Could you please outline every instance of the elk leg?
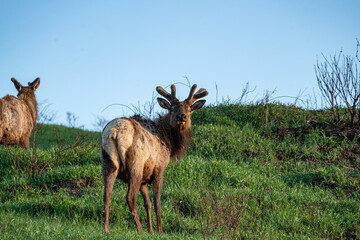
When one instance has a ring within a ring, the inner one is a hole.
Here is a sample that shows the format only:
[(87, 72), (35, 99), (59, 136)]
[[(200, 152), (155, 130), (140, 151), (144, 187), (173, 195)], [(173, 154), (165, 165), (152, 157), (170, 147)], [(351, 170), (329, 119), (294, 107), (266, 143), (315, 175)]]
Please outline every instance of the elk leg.
[(22, 147), (27, 150), (28, 150), (30, 146), (29, 139), (30, 138), (25, 138), (27, 139), (24, 139), (22, 143)]
[(154, 205), (156, 214), (157, 222), (157, 229), (159, 233), (162, 233), (163, 229), (162, 231), (161, 213), (161, 202), (160, 200), (161, 196), (161, 192), (163, 184), (163, 178), (162, 176), (158, 179), (154, 180), (153, 188), (154, 194)]
[(105, 186), (104, 187), (104, 221), (105, 221), (104, 225), (104, 229), (105, 233), (110, 233), (109, 228), (109, 210), (111, 198), (111, 194), (113, 189), (113, 186), (117, 176), (118, 172), (117, 170), (113, 172), (108, 174), (109, 175), (105, 176), (104, 181)]
[(101, 150), (102, 154), (103, 162), (102, 166), (102, 170), (104, 185), (104, 199), (103, 197), (104, 205), (104, 232), (106, 233), (110, 233), (109, 228), (109, 210), (111, 198), (111, 194), (113, 189), (113, 186), (118, 174), (118, 167), (112, 164), (112, 162), (109, 155), (103, 149)]
[(132, 177), (132, 179), (130, 179), (128, 191), (126, 198), (130, 211), (133, 216), (135, 223), (137, 227), (138, 231), (142, 231), (142, 227), (140, 222), (136, 207), (136, 196), (138, 192), (141, 185), (141, 177), (139, 180), (135, 178), (135, 181)]
[(151, 220), (151, 202), (149, 196), (147, 184), (142, 184), (140, 188), (140, 191), (142, 195), (144, 200), (144, 204), (147, 212), (148, 224), (148, 231), (151, 235), (152, 234), (154, 233)]

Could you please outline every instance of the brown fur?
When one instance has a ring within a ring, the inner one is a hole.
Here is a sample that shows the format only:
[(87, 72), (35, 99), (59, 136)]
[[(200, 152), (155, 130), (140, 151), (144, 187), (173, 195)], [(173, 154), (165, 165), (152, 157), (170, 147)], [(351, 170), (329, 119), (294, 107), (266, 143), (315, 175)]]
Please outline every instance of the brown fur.
[(37, 104), (34, 92), (40, 84), (40, 79), (38, 78), (28, 86), (24, 87), (13, 78), (12, 79), (13, 83), (18, 91), (18, 98), (8, 95), (0, 99), (0, 144), (9, 145), (19, 145), (26, 149), (30, 148), (29, 147), (29, 139), (32, 132), (35, 126), (37, 117)]
[[(143, 197), (148, 218), (148, 232), (153, 233), (151, 218), (151, 202), (149, 197), (147, 185), (153, 183), (154, 203), (157, 221), (157, 228), (160, 233), (162, 232), (160, 196), (163, 183), (163, 174), (171, 158), (178, 159), (184, 154), (189, 147), (191, 142), (191, 113), (201, 108), (206, 101), (202, 100), (195, 102), (196, 99), (207, 95), (206, 89), (200, 89), (194, 98), (189, 98), (183, 102), (179, 102), (175, 97), (175, 87), (172, 85), (172, 96), (161, 88), (158, 92), (171, 102), (170, 103), (163, 99), (158, 99), (160, 106), (170, 111), (167, 115), (161, 116), (155, 121), (148, 120), (136, 115), (130, 118), (120, 118), (110, 121), (105, 127), (102, 133), (101, 155), (102, 159), (102, 171), (104, 182), (104, 202), (105, 232), (109, 234), (109, 208), (112, 190), (116, 177), (129, 184), (128, 192), (126, 199), (138, 230), (142, 232), (142, 227), (137, 213), (136, 204), (136, 196), (139, 189)], [(190, 96), (194, 95), (196, 85), (192, 88)]]

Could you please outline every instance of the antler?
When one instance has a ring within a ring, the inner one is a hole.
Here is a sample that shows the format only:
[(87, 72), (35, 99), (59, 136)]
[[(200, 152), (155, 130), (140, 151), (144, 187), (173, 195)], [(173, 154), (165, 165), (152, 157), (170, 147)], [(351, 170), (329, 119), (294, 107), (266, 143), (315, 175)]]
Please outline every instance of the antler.
[(175, 85), (171, 85), (171, 94), (169, 93), (164, 89), (160, 86), (158, 86), (156, 87), (156, 91), (162, 96), (166, 98), (171, 104), (179, 101), (178, 100), (176, 97), (176, 90)]
[(188, 98), (184, 101), (187, 101), (191, 103), (195, 102), (198, 99), (204, 97), (208, 95), (208, 92), (205, 90), (207, 89), (201, 88), (194, 94), (195, 90), (197, 87), (197, 86), (195, 83), (191, 88)]

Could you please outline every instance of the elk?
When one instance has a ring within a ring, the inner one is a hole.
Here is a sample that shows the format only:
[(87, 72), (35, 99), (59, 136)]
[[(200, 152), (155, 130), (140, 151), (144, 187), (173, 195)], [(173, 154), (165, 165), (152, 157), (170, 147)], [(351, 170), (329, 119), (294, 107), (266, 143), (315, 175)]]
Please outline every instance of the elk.
[(8, 94), (0, 100), (0, 144), (9, 145), (19, 145), (25, 149), (29, 149), (29, 139), (32, 132), (35, 126), (37, 118), (37, 103), (36, 98), (34, 93), (38, 87), (40, 83), (40, 78), (36, 78), (33, 82), (29, 82), (27, 87), (22, 86), (15, 78), (11, 78), (11, 80), (14, 84), (18, 92), (17, 98)]
[(128, 118), (124, 117), (115, 119), (109, 122), (103, 130), (101, 140), (102, 173), (104, 184), (104, 231), (109, 234), (109, 207), (114, 183), (117, 178), (128, 184), (128, 189), (126, 200), (138, 231), (143, 231), (137, 211), (136, 204), (136, 195), (140, 189), (147, 214), (148, 226), (148, 232), (152, 234), (153, 230), (151, 219), (151, 203), (148, 191), (148, 183), (153, 185), (154, 204), (157, 222), (157, 229), (160, 234), (162, 230), (160, 197), (163, 184), (163, 174), (169, 162), (171, 157), (177, 160), (184, 154), (189, 147), (191, 142), (191, 114), (195, 111), (201, 109), (207, 100), (195, 100), (207, 96), (208, 92), (203, 88), (199, 89), (194, 95), (197, 86), (195, 83), (191, 88), (190, 93), (187, 99), (181, 102), (176, 97), (176, 89), (174, 85), (171, 86), (171, 94), (159, 86), (155, 90), (166, 99), (157, 98), (158, 104), (169, 112), (165, 115), (161, 116), (154, 121), (142, 118), (138, 115)]

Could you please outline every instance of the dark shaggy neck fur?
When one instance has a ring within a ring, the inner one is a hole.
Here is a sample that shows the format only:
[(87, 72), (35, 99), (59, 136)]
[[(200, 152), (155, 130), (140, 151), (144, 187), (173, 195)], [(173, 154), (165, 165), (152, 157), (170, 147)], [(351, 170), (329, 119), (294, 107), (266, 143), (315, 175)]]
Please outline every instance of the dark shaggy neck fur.
[(154, 126), (154, 133), (158, 135), (164, 142), (170, 151), (172, 156), (175, 160), (179, 160), (186, 152), (191, 145), (192, 133), (190, 127), (182, 131), (178, 129), (173, 128), (170, 124), (170, 114), (163, 116), (159, 116), (159, 118), (154, 121), (148, 120), (136, 115), (130, 118), (137, 120), (141, 125), (149, 125), (149, 123)]
[(171, 151), (171, 157), (173, 157), (175, 161), (176, 160), (180, 159), (186, 152), (190, 146), (191, 142), (192, 134), (190, 127), (182, 131), (179, 130), (181, 129), (176, 129), (172, 127), (169, 123), (170, 123), (170, 114), (167, 114), (167, 115), (159, 117), (156, 122), (160, 137), (166, 142), (168, 146)]

